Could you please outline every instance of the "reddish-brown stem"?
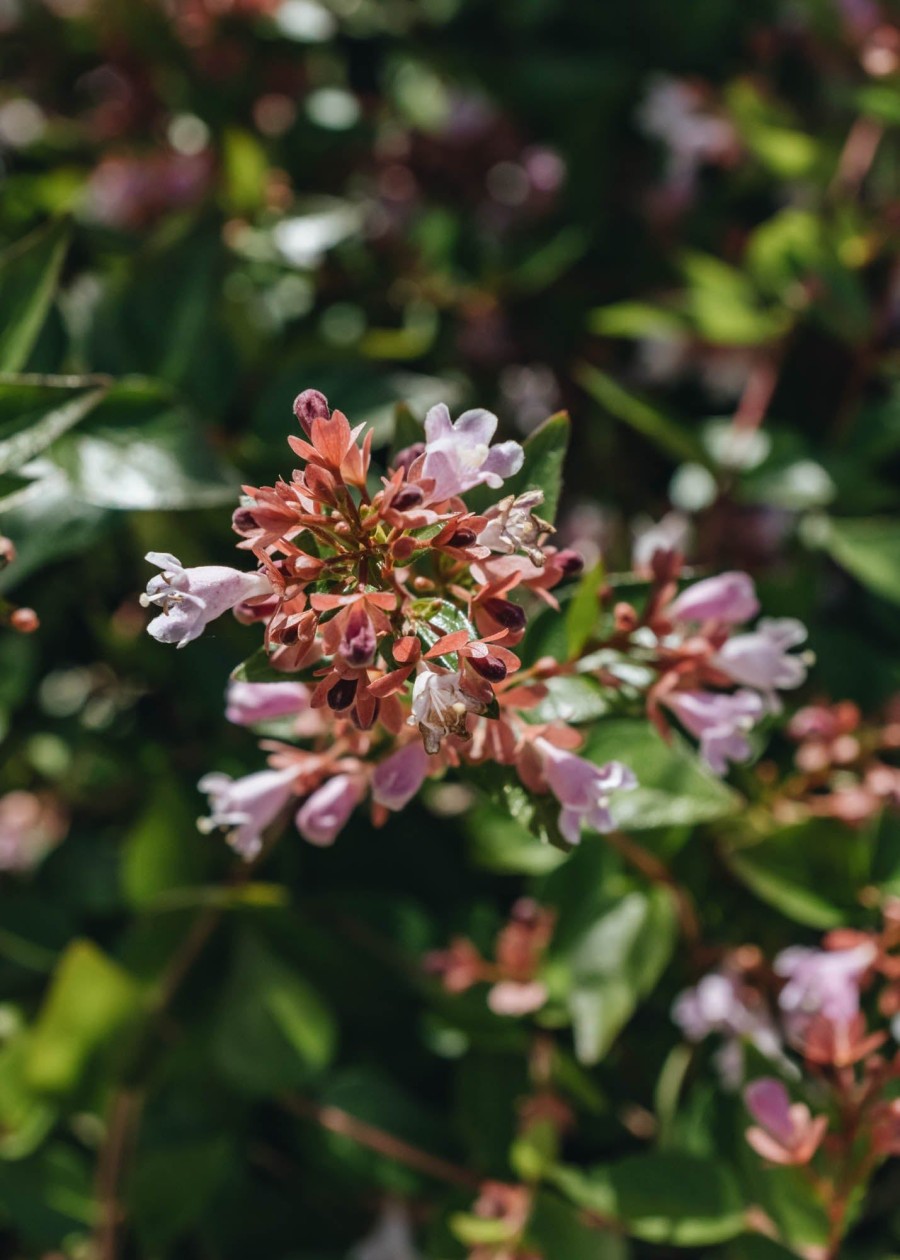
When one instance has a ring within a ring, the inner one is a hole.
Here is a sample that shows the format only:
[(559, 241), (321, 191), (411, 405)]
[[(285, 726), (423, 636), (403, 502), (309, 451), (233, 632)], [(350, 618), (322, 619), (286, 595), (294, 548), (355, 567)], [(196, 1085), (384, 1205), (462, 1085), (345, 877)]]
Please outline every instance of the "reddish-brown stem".
[(327, 1131), (349, 1139), (359, 1145), (432, 1178), (453, 1185), (476, 1191), (480, 1188), (481, 1178), (471, 1171), (425, 1151), (367, 1122), (360, 1120), (338, 1107), (320, 1104), (291, 1092), (282, 1096), (281, 1102), (285, 1109), (298, 1118), (314, 1122)]
[(681, 931), (689, 945), (695, 945), (699, 942), (701, 934), (699, 919), (691, 895), (680, 885), (666, 865), (657, 857), (625, 835), (618, 831), (607, 834), (606, 840), (636, 869), (653, 882), (667, 887), (671, 892), (675, 901)]

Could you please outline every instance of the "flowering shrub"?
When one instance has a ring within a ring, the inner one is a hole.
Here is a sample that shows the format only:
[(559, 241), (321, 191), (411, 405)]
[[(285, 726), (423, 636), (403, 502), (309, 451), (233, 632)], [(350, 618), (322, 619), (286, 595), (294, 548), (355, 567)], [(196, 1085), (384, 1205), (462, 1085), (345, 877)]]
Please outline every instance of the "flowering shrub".
[(467, 0), (0, 0), (0, 1257), (16, 1260), (633, 1260), (882, 1260), (897, 1254), (900, 797), (900, 383), (896, 172), (900, 155), (900, 29), (893, 6), (876, 0), (482, 4)]

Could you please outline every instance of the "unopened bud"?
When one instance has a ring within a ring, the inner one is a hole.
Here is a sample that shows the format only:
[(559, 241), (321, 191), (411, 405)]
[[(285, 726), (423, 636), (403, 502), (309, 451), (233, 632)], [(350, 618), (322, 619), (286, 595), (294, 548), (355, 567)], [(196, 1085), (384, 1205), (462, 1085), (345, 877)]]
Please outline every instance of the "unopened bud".
[(14, 544), (8, 537), (0, 535), (0, 562), (4, 565), (12, 563), (16, 557), (16, 550)]
[(511, 601), (502, 598), (494, 597), (484, 601), (483, 607), (490, 617), (505, 628), (515, 632), (524, 630), (526, 623), (526, 615), (524, 609)]
[(400, 489), (394, 497), (391, 506), (398, 511), (405, 511), (420, 505), (424, 498), (424, 491), (416, 484), (407, 484)]
[(508, 671), (506, 665), (500, 658), (491, 654), (488, 654), (480, 657), (470, 656), (467, 661), (479, 675), (489, 682), (499, 682), (505, 679)]
[(565, 577), (573, 577), (582, 573), (584, 569), (584, 559), (578, 552), (572, 549), (564, 549), (559, 552), (555, 558)]
[(255, 532), (259, 528), (251, 508), (244, 506), (236, 508), (232, 515), (232, 529), (238, 534), (242, 536), (247, 536)]
[(623, 632), (631, 632), (638, 626), (638, 617), (636, 611), (631, 605), (626, 602), (621, 602), (616, 604), (614, 611), (615, 624), (618, 631)]
[(464, 548), (472, 545), (477, 541), (477, 536), (474, 531), (466, 527), (462, 527), (455, 531), (445, 545), (458, 548)]
[(357, 680), (353, 678), (340, 678), (327, 693), (327, 701), (330, 708), (335, 711), (341, 711), (348, 708), (354, 701), (357, 689)]
[(26, 634), (34, 633), (40, 626), (39, 618), (33, 609), (24, 607), (16, 609), (11, 613), (9, 621), (10, 626), (19, 633)]
[(354, 706), (350, 714), (350, 718), (355, 726), (362, 731), (371, 729), (379, 716), (380, 708), (380, 701), (376, 700), (375, 704), (367, 721), (363, 722), (357, 706)]
[(392, 467), (395, 469), (401, 469), (408, 471), (409, 467), (425, 452), (425, 446), (424, 442), (418, 442), (407, 447), (398, 452), (392, 461)]
[(320, 391), (313, 389), (306, 389), (296, 397), (293, 404), (293, 412), (304, 430), (309, 435), (311, 431), (312, 422), (316, 419), (330, 419), (331, 413), (327, 399)]

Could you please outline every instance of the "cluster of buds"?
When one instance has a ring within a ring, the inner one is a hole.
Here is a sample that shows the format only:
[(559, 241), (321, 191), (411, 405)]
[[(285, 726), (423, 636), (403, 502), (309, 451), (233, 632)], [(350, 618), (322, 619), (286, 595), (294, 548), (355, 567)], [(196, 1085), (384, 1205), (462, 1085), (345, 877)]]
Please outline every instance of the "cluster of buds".
[[(752, 583), (742, 572), (710, 577), (679, 591), (682, 557), (665, 542), (649, 551), (649, 592), (642, 608), (619, 602), (606, 587), (598, 591), (598, 628), (574, 660), (542, 657), (524, 664), (517, 653), (533, 609), (560, 607), (553, 588), (582, 571), (581, 557), (554, 545), (552, 525), (539, 515), (544, 500), (516, 441), (493, 443), (498, 418), (481, 409), (467, 411), (454, 422), (443, 404), (427, 413), (422, 440), (395, 454), (381, 479), (370, 474), (372, 433), (354, 427), (316, 391), (307, 389), (293, 404), (303, 434), (288, 441), (304, 466), (273, 486), (248, 487), (233, 520), (240, 548), (257, 562), (251, 571), (211, 565), (186, 570), (173, 555), (152, 552), (147, 558), (160, 569), (141, 601), (159, 611), (147, 629), (159, 641), (184, 647), (229, 608), (241, 622), (263, 628), (263, 646), (229, 691), (228, 716), (247, 725), (294, 718), (293, 739), (266, 739), (269, 768), (236, 781), (215, 773), (201, 781), (213, 804), (206, 826), (228, 831), (232, 845), (248, 859), (259, 851), (265, 830), (292, 805), (300, 833), (312, 843), (330, 844), (366, 798), (379, 825), (416, 795), (425, 780), (449, 769), (490, 763), (508, 768), (533, 795), (556, 798), (559, 844), (577, 845), (584, 827), (601, 833), (613, 830), (612, 799), (638, 782), (631, 768), (614, 761), (599, 767), (576, 753), (583, 737), (573, 725), (540, 709), (556, 679), (582, 674), (626, 704), (641, 706), (665, 736), (672, 716), (700, 743), (702, 755), (717, 773), (752, 753), (746, 734), (766, 713), (778, 710), (777, 690), (803, 682), (805, 663), (789, 650), (805, 635), (796, 621), (762, 621), (754, 631), (737, 632), (759, 609)], [(516, 477), (515, 493), (504, 493), (504, 482)]]
[[(672, 1014), (688, 1038), (697, 1043), (711, 1034), (725, 1039), (718, 1063), (732, 1088), (744, 1083), (743, 1099), (752, 1122), (745, 1135), (750, 1146), (769, 1164), (811, 1167), (811, 1180), (835, 1229), (842, 1227), (848, 1202), (884, 1159), (900, 1154), (900, 1099), (896, 1098), (900, 1071), (900, 1053), (890, 1043), (900, 1031), (900, 901), (888, 901), (883, 908), (883, 926), (876, 932), (835, 929), (824, 937), (821, 948), (794, 945), (782, 951), (769, 966), (756, 948), (743, 946), (677, 1000)], [(777, 1073), (744, 1082), (743, 1050), (749, 1044), (771, 1061)]]
[[(797, 745), (794, 759), (796, 770), (780, 787), (773, 803), (773, 812), (781, 821), (792, 822), (810, 815), (835, 818), (850, 825), (860, 826), (886, 808), (897, 810), (900, 805), (900, 770), (887, 759), (900, 752), (900, 708), (896, 701), (889, 704), (883, 720), (864, 719), (857, 705), (847, 700), (832, 704), (816, 704), (802, 708), (792, 717), (787, 727), (787, 735)], [(759, 767), (763, 777), (772, 777), (772, 767)]]
[[(39, 628), (40, 623), (36, 613), (32, 608), (17, 606), (4, 599), (0, 603), (0, 623), (4, 624), (15, 631), (22, 634), (32, 634)], [(13, 542), (5, 536), (0, 535), (0, 571), (15, 561), (16, 551)]]
[(479, 983), (489, 983), (488, 1005), (496, 1014), (518, 1016), (534, 1012), (544, 1005), (548, 996), (547, 988), (539, 977), (540, 964), (551, 939), (555, 923), (555, 912), (540, 906), (530, 898), (521, 898), (512, 907), (509, 920), (497, 935), (494, 960), (490, 962), (483, 958), (475, 945), (466, 937), (455, 937), (447, 949), (431, 953), (426, 959), (426, 969), (440, 977), (448, 993), (463, 993)]

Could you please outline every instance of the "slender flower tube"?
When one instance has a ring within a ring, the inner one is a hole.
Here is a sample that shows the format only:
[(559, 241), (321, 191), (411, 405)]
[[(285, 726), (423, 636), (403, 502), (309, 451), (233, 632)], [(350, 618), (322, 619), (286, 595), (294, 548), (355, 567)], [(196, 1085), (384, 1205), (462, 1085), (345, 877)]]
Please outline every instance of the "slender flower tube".
[(177, 558), (168, 553), (148, 552), (146, 560), (163, 571), (150, 580), (140, 602), (146, 607), (153, 605), (162, 608), (161, 613), (150, 622), (146, 629), (155, 640), (181, 648), (201, 635), (207, 624), (243, 601), (272, 592), (272, 584), (265, 574), (244, 572), (224, 566), (203, 566), (185, 569)]
[(259, 683), (232, 681), (228, 687), (227, 696), (226, 719), (234, 724), (247, 726), (305, 712), (309, 705), (310, 691), (305, 685), (293, 682)]
[(692, 584), (679, 594), (669, 607), (668, 614), (674, 622), (698, 622), (715, 621), (736, 625), (747, 621), (756, 615), (759, 610), (759, 604), (752, 579), (738, 570), (717, 575)]
[(302, 836), (311, 843), (323, 847), (331, 845), (345, 826), (362, 795), (359, 783), (345, 773), (333, 777), (315, 790), (299, 809), (296, 816), (296, 825)]
[(542, 756), (544, 775), (550, 788), (562, 807), (559, 817), (560, 832), (571, 845), (579, 844), (583, 825), (604, 834), (615, 829), (615, 824), (609, 809), (611, 793), (620, 790), (630, 790), (637, 787), (637, 779), (629, 768), (616, 761), (598, 766), (541, 738), (535, 741), (535, 746)]
[(210, 816), (198, 821), (199, 830), (207, 833), (219, 828), (227, 830), (228, 843), (241, 856), (249, 861), (260, 852), (264, 830), (274, 821), (291, 796), (291, 785), (296, 776), (292, 768), (283, 770), (263, 770), (235, 780), (223, 773), (209, 773), (198, 782), (198, 789), (210, 797)]

